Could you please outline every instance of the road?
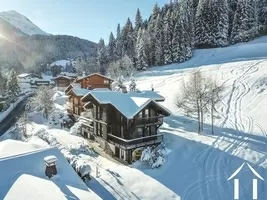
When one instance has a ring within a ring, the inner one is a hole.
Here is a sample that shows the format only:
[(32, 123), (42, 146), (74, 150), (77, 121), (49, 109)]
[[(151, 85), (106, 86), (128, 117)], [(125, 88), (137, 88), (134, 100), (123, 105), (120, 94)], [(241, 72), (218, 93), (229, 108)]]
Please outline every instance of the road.
[(7, 117), (1, 122), (0, 123), (0, 136), (2, 135), (10, 128), (16, 123), (19, 118), (23, 113), (25, 106), (27, 102), (27, 97), (26, 99), (19, 103)]

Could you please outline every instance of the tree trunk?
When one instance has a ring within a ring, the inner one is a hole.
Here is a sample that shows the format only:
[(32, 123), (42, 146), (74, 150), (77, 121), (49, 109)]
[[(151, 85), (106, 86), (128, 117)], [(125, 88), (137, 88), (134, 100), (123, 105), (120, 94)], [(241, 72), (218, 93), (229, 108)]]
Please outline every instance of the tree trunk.
[(213, 114), (214, 108), (214, 103), (212, 98), (211, 111), (211, 120), (212, 130), (212, 134), (214, 134), (214, 118)]
[(198, 119), (198, 134), (202, 133), (201, 132), (201, 122), (200, 117), (201, 119), (200, 114), (201, 116), (200, 110), (200, 106), (198, 101), (197, 100), (197, 105)]

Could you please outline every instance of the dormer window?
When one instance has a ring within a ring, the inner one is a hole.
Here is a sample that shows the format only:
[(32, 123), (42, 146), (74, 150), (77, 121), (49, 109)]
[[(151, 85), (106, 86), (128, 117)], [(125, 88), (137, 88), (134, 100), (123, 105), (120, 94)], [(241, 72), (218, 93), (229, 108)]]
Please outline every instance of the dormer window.
[(104, 84), (109, 84), (109, 80), (104, 80)]

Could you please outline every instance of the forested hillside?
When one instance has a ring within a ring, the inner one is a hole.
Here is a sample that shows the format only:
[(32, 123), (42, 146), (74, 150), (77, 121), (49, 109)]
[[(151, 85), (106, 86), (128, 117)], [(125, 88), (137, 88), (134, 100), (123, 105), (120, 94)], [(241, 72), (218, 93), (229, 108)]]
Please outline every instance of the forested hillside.
[(178, 62), (182, 62), (192, 57), (192, 50), (196, 48), (205, 48), (224, 47), (236, 43), (249, 41), (261, 35), (267, 35), (267, 0), (175, 0), (167, 4), (161, 8), (156, 4), (149, 19), (143, 19), (139, 9), (137, 11), (134, 23), (128, 18), (126, 24), (122, 27), (118, 23), (116, 38), (112, 32), (107, 46), (102, 38), (98, 44), (97, 59), (101, 65), (109, 65), (113, 62), (126, 56), (132, 60), (134, 67), (138, 70), (151, 66), (158, 66)]
[[(5, 70), (9, 70), (13, 67), (17, 72), (32, 71), (39, 71), (41, 64), (51, 63), (57, 60), (65, 59), (69, 58), (86, 57), (95, 57), (96, 53), (96, 49), (97, 45), (90, 41), (71, 36), (63, 35), (33, 35), (31, 36), (21, 31), (21, 30), (0, 17), (0, 68)], [(31, 27), (30, 27), (25, 30), (31, 30)]]

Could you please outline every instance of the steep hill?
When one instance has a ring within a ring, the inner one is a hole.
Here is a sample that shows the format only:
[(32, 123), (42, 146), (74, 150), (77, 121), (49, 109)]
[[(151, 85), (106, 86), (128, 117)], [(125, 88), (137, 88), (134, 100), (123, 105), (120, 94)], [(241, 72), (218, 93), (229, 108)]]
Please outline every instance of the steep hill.
[(42, 30), (37, 26), (34, 24), (26, 17), (13, 10), (5, 12), (0, 12), (0, 18), (1, 18), (13, 26), (18, 29), (22, 32), (27, 35), (35, 35), (39, 34), (44, 35), (50, 35)]
[(24, 16), (14, 11), (9, 11), (0, 13), (0, 68), (5, 69), (15, 68), (18, 71), (27, 71), (37, 69), (40, 67), (42, 63), (50, 63), (55, 61), (69, 58), (84, 57), (90, 57), (95, 55), (96, 48), (96, 44), (90, 41), (76, 37), (64, 35), (54, 35), (48, 34), (43, 31)]

